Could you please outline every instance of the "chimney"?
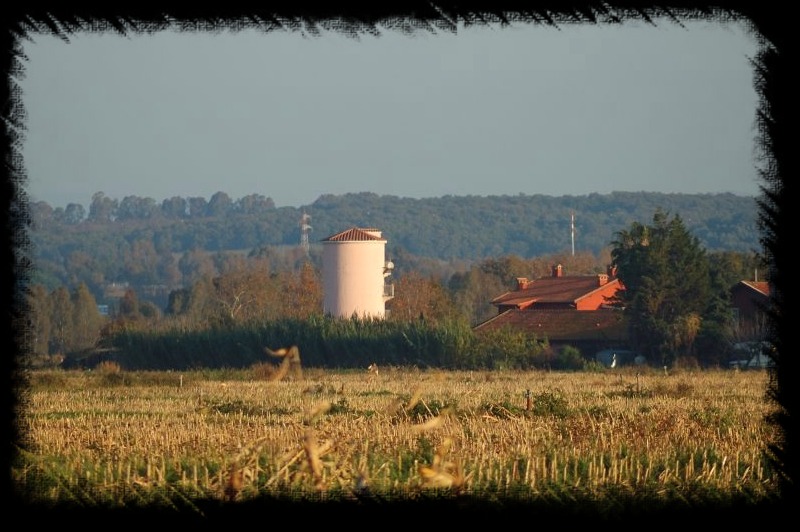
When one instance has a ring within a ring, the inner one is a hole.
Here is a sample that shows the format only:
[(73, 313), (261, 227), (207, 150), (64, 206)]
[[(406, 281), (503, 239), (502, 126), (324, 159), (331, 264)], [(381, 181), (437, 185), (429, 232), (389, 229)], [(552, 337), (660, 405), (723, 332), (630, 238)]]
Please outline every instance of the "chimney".
[(527, 286), (528, 282), (527, 278), (523, 277), (518, 277), (517, 279), (516, 277), (517, 285), (517, 290), (524, 290)]
[(553, 277), (562, 277), (563, 273), (563, 269), (561, 264), (558, 264), (553, 267), (552, 274)]
[(598, 286), (602, 286), (608, 283), (609, 276), (606, 274), (599, 274), (597, 275), (598, 279)]

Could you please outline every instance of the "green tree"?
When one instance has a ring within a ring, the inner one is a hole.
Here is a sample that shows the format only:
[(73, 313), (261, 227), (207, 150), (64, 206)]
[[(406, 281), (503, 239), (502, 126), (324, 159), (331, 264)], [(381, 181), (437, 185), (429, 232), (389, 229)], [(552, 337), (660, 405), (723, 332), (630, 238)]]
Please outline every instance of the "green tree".
[(190, 304), (191, 290), (184, 288), (180, 288), (171, 291), (168, 297), (168, 301), (166, 309), (166, 314), (169, 316), (176, 316), (185, 313), (188, 309)]
[(86, 215), (85, 209), (82, 205), (74, 203), (69, 203), (66, 207), (64, 211), (64, 215), (63, 219), (65, 224), (70, 225), (76, 225), (83, 221)]
[(732, 351), (734, 341), (733, 314), (728, 289), (715, 290), (707, 308), (696, 340), (695, 347), (699, 362), (705, 367), (726, 365)]
[(156, 304), (151, 301), (141, 301), (139, 307), (139, 311), (144, 321), (151, 323), (158, 322), (161, 318), (163, 314), (161, 310)]
[(51, 317), (52, 311), (50, 297), (45, 287), (40, 284), (36, 284), (31, 287), (27, 297), (30, 328), (29, 348), (31, 356), (36, 358), (47, 357), (49, 354), (49, 345), (51, 334)]
[(183, 253), (178, 263), (178, 268), (182, 276), (183, 286), (190, 286), (204, 278), (210, 278), (216, 275), (217, 272), (213, 260), (209, 254), (198, 248)]
[(163, 200), (161, 206), (162, 215), (169, 219), (183, 219), (188, 217), (188, 203), (184, 197), (175, 196)]
[(223, 217), (233, 210), (233, 202), (226, 192), (218, 191), (210, 199), (206, 207), (206, 215), (212, 217)]
[(29, 210), (32, 221), (32, 227), (38, 230), (47, 228), (56, 222), (55, 213), (54, 209), (47, 202), (41, 201), (37, 201), (29, 203)]
[(253, 272), (245, 268), (230, 270), (224, 274), (213, 279), (214, 297), (216, 304), (217, 320), (228, 323), (245, 320), (250, 316), (259, 299), (259, 291), (263, 286), (254, 280)]
[(115, 218), (118, 205), (118, 200), (109, 198), (102, 192), (96, 192), (92, 197), (92, 201), (89, 208), (88, 221), (96, 223), (107, 223), (113, 221)]
[(138, 320), (141, 316), (138, 296), (135, 290), (128, 287), (119, 302), (118, 315), (121, 318), (127, 320)]
[(206, 216), (206, 208), (208, 204), (207, 200), (202, 197), (191, 197), (187, 199), (188, 207), (188, 213), (190, 218), (201, 218)]
[(68, 284), (74, 286), (82, 282), (87, 283), (91, 289), (99, 291), (104, 283), (105, 279), (103, 274), (103, 270), (99, 265), (96, 259), (96, 255), (83, 250), (74, 250), (65, 257), (64, 266), (68, 274)]
[(479, 266), (475, 266), (465, 273), (457, 273), (451, 276), (447, 286), (455, 306), (464, 317), (473, 325), (497, 315), (497, 308), (491, 304), (492, 299), (508, 291), (509, 287), (496, 275), (487, 272)]
[(147, 197), (141, 197), (132, 195), (124, 197), (117, 207), (116, 216), (117, 221), (153, 219), (160, 217), (161, 211), (160, 207), (153, 198)]
[(284, 305), (283, 313), (286, 317), (302, 319), (306, 319), (313, 315), (322, 315), (323, 303), (323, 292), (320, 274), (310, 261), (305, 261), (297, 272), (283, 277), (284, 281), (281, 292), (286, 295), (283, 299)]
[(64, 355), (71, 346), (72, 332), (72, 303), (68, 289), (64, 286), (60, 286), (50, 293), (50, 308), (51, 312), (50, 321), (51, 325), (50, 350), (51, 353)]
[(275, 205), (272, 199), (259, 194), (251, 194), (243, 197), (234, 203), (234, 207), (240, 212), (247, 215), (256, 215), (263, 211), (271, 209), (275, 209)]
[(199, 328), (205, 328), (212, 324), (219, 323), (220, 317), (224, 311), (217, 297), (217, 289), (213, 280), (211, 277), (203, 277), (193, 284), (189, 296), (189, 300), (184, 313), (187, 325)]
[(612, 244), (612, 259), (617, 267), (619, 277), (626, 289), (619, 297), (630, 319), (630, 333), (633, 347), (653, 360), (660, 360), (665, 364), (672, 364), (678, 356), (692, 356), (694, 343), (702, 327), (703, 317), (711, 301), (712, 290), (708, 259), (697, 238), (689, 233), (679, 215), (670, 218), (667, 212), (657, 209), (649, 226), (634, 221), (628, 230), (618, 231)]
[(517, 255), (508, 255), (497, 259), (487, 258), (481, 263), (479, 267), (482, 272), (497, 277), (504, 286), (511, 287), (515, 285), (516, 277), (522, 277), (529, 276), (529, 265)]
[(90, 349), (96, 346), (100, 336), (100, 330), (103, 324), (103, 318), (100, 314), (94, 297), (85, 283), (80, 283), (71, 296), (72, 308), (71, 324), (72, 328), (72, 350)]
[(157, 284), (160, 279), (158, 272), (161, 259), (156, 251), (152, 238), (142, 237), (131, 242), (129, 249), (125, 251), (123, 258), (123, 274), (125, 278), (138, 285), (151, 284)]
[(764, 280), (768, 269), (767, 265), (762, 257), (755, 253), (748, 253), (733, 251), (717, 251), (708, 253), (709, 262), (715, 286), (728, 290), (741, 280)]
[(174, 287), (180, 285), (182, 278), (182, 274), (178, 266), (178, 262), (173, 254), (167, 249), (158, 252), (157, 263), (156, 279), (158, 283), (167, 285), (169, 287)]
[(418, 272), (409, 272), (398, 279), (395, 285), (395, 295), (389, 304), (391, 310), (390, 318), (395, 321), (407, 322), (419, 319), (433, 325), (443, 322), (455, 317), (456, 313), (450, 295), (440, 282), (432, 276), (425, 276)]
[(733, 346), (737, 341), (737, 332), (733, 318), (733, 312), (731, 298), (731, 289), (742, 280), (759, 280), (759, 271), (763, 276), (767, 269), (762, 257), (754, 253), (724, 251), (708, 253), (712, 291), (712, 297), (704, 315), (703, 322), (696, 341), (696, 350), (700, 362), (705, 366), (725, 366), (732, 355)]

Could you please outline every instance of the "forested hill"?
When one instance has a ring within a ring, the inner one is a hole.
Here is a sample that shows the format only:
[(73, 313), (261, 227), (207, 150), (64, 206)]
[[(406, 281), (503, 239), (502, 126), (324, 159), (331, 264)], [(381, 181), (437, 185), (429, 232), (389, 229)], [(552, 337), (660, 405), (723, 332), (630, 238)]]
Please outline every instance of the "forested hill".
[(310, 215), (308, 241), (313, 249), (322, 239), (354, 226), (378, 228), (387, 240), (387, 256), (411, 255), (444, 260), (474, 260), (511, 255), (527, 258), (562, 253), (572, 248), (571, 218), (574, 214), (574, 252), (597, 254), (608, 247), (616, 232), (627, 228), (633, 222), (649, 223), (657, 209), (678, 216), (708, 251), (754, 252), (760, 250), (756, 198), (727, 194), (677, 194), (621, 192), (558, 197), (541, 195), (490, 196), (451, 196), (417, 199), (367, 193), (322, 196), (309, 206), (276, 208), (271, 198), (254, 194), (235, 200), (220, 191), (209, 199), (193, 197), (158, 200), (131, 196), (118, 200), (99, 192), (93, 195), (88, 211), (78, 204), (55, 207), (39, 201), (29, 205), (35, 229), (31, 235), (31, 259), (41, 270), (40, 279), (52, 285), (95, 275), (110, 281), (131, 282), (134, 275), (140, 283), (163, 284), (158, 266), (183, 253), (201, 251), (254, 250), (276, 246), (299, 246), (302, 214)]
[(525, 195), (507, 196), (448, 196), (426, 199), (411, 199), (365, 193), (320, 197), (307, 211), (318, 234), (325, 236), (353, 225), (380, 228), (388, 241), (388, 248), (399, 246), (414, 255), (444, 259), (478, 259), (508, 255), (534, 257), (562, 252), (572, 248), (572, 219), (575, 227), (574, 250), (596, 253), (609, 246), (615, 232), (626, 228), (633, 222), (649, 223), (657, 209), (680, 216), (689, 230), (698, 237), (707, 250), (752, 252), (759, 249), (759, 235), (756, 223), (758, 212), (755, 198), (724, 194), (704, 195), (616, 192), (604, 195), (566, 196)]

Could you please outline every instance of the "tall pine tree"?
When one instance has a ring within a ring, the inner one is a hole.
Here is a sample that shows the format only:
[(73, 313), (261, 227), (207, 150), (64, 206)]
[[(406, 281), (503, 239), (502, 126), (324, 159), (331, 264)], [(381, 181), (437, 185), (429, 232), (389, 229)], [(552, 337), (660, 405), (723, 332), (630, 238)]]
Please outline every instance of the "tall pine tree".
[(703, 318), (710, 305), (712, 292), (708, 258), (698, 239), (688, 231), (679, 215), (670, 216), (659, 209), (655, 212), (651, 226), (635, 222), (628, 229), (615, 233), (611, 254), (619, 277), (626, 289), (620, 298), (629, 317), (631, 342), (636, 350), (644, 354), (652, 361), (670, 365), (678, 356), (693, 356), (694, 342), (704, 327)]

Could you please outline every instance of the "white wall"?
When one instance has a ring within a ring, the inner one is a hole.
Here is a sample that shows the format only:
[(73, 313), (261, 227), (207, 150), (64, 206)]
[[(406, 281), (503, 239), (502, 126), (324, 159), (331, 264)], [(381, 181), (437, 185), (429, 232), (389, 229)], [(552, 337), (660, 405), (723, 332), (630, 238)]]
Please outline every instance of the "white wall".
[(323, 241), (323, 312), (334, 316), (350, 318), (354, 313), (361, 317), (385, 318), (385, 306), (383, 294), (384, 287), (385, 249), (386, 241), (380, 238), (380, 232), (364, 231), (373, 236), (377, 236), (379, 240)]

